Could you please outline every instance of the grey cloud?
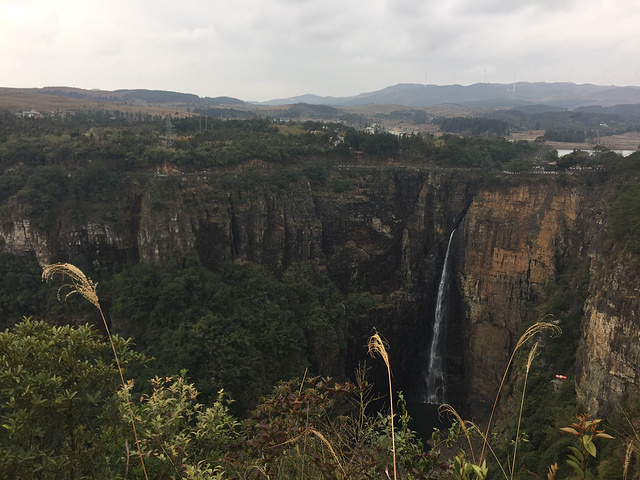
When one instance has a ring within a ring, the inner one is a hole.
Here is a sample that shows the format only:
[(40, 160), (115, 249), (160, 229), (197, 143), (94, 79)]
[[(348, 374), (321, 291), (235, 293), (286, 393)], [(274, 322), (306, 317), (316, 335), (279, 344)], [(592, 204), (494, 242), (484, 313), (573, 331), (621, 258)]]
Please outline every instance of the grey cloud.
[[(8, 84), (50, 84), (61, 80), (78, 87), (79, 78), (90, 87), (192, 89), (192, 93), (211, 96), (228, 95), (255, 100), (306, 93), (337, 96), (369, 91), (395, 83), (424, 81), (425, 72), (433, 83), (474, 83), (482, 80), (486, 69), (488, 81), (511, 82), (515, 73), (519, 80), (568, 80), (571, 64), (573, 81), (599, 81), (603, 71), (614, 71), (620, 80), (639, 77), (630, 62), (640, 49), (640, 37), (635, 33), (640, 22), (640, 2), (609, 0), (606, 6), (601, 0), (267, 0), (182, 0), (178, 2), (111, 0), (108, 5), (78, 0), (32, 0), (28, 3), (0, 1), (0, 72)], [(10, 40), (23, 30), (37, 32), (16, 42)], [(9, 8), (22, 14), (10, 17)]]
[(483, 17), (490, 16), (505, 16), (520, 12), (531, 11), (545, 12), (564, 11), (570, 10), (576, 6), (576, 0), (518, 0), (514, 1), (498, 0), (451, 0), (455, 6), (454, 10), (456, 14), (465, 16), (476, 15)]

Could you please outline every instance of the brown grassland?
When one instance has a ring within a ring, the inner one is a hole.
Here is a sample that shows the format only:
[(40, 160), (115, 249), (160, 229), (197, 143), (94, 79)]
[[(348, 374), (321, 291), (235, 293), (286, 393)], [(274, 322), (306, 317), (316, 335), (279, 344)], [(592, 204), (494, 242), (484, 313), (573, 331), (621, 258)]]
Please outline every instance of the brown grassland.
[[(57, 112), (81, 110), (102, 110), (113, 111), (117, 110), (123, 113), (130, 113), (135, 114), (139, 113), (164, 116), (169, 115), (183, 117), (191, 116), (184, 106), (165, 104), (159, 106), (153, 105), (133, 104), (118, 102), (106, 102), (102, 100), (94, 100), (87, 98), (76, 98), (58, 95), (43, 94), (38, 89), (20, 88), (0, 88), (0, 109), (5, 109), (12, 112), (35, 110), (43, 114), (49, 114)], [(100, 91), (99, 94), (107, 99), (113, 93)], [(83, 94), (88, 92), (82, 89)]]

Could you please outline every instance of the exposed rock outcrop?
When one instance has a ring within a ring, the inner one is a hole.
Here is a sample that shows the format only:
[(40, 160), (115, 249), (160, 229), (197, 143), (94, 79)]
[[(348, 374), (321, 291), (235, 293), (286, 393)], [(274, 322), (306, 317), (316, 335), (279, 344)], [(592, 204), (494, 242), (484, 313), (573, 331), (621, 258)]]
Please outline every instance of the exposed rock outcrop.
[(47, 237), (44, 233), (32, 227), (30, 219), (22, 218), (13, 218), (8, 224), (8, 226), (3, 229), (1, 238), (2, 250), (17, 255), (35, 254), (38, 261), (43, 266), (51, 263), (52, 253)]

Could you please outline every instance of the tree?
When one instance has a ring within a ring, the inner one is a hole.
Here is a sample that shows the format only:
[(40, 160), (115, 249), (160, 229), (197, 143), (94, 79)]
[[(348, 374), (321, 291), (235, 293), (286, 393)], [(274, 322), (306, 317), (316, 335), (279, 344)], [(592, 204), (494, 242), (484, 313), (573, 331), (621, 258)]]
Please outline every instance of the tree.
[[(3, 401), (0, 405), (0, 469), (6, 478), (22, 479), (77, 478), (94, 477), (108, 470), (108, 458), (104, 455), (110, 438), (110, 423), (107, 418), (121, 400), (113, 393), (121, 382), (110, 345), (102, 341), (97, 331), (87, 326), (52, 326), (25, 317), (13, 330), (6, 330), (0, 334), (0, 395)], [(130, 351), (130, 341), (116, 336), (113, 340), (123, 367), (140, 362), (141, 356)]]
[(611, 232), (614, 238), (618, 241), (624, 242), (628, 249), (636, 255), (640, 255), (640, 241), (637, 234), (640, 229), (640, 184), (635, 184), (629, 188), (614, 201), (611, 208)]
[(69, 181), (68, 176), (62, 167), (56, 166), (41, 166), (36, 168), (27, 181), (25, 186), (15, 196), (24, 213), (34, 220), (39, 228), (45, 229), (50, 227), (55, 224), (55, 211), (59, 202), (67, 193)]

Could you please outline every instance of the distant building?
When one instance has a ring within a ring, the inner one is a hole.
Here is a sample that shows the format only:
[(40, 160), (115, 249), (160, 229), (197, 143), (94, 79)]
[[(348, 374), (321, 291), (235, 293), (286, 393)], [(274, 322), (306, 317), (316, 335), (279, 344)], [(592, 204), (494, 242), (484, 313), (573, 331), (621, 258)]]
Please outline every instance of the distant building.
[(15, 114), (17, 117), (28, 118), (42, 118), (42, 114), (41, 113), (37, 111), (32, 109), (33, 110), (27, 111), (16, 112)]

